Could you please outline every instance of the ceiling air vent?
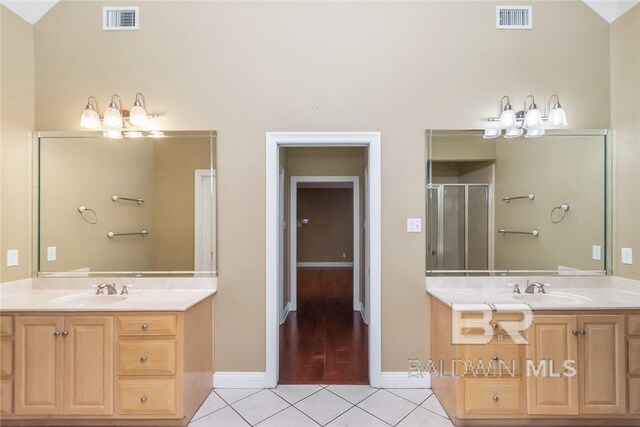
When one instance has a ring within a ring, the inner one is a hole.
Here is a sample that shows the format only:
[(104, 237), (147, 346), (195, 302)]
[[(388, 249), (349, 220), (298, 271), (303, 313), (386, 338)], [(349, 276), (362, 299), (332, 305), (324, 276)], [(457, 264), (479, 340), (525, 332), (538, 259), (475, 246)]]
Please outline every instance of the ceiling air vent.
[(132, 30), (139, 30), (139, 11), (138, 7), (103, 7), (103, 30), (115, 31)]
[(498, 6), (496, 9), (497, 29), (532, 29), (532, 6)]

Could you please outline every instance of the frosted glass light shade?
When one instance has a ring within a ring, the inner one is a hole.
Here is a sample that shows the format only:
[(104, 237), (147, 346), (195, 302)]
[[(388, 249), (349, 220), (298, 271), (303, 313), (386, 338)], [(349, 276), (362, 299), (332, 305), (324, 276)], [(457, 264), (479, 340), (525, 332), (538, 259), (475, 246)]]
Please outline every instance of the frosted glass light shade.
[(568, 125), (565, 110), (561, 107), (556, 107), (558, 108), (553, 108), (549, 114), (548, 121), (549, 127), (558, 128), (565, 127)]
[(502, 133), (502, 129), (495, 127), (489, 127), (484, 130), (483, 139), (494, 139), (500, 137)]
[(105, 112), (103, 120), (104, 126), (111, 129), (122, 129), (123, 125), (123, 120), (121, 115), (119, 111), (115, 108), (110, 106)]
[(538, 108), (530, 108), (526, 113), (523, 127), (526, 129), (530, 127), (535, 127), (541, 124), (542, 120), (542, 114)]
[(123, 139), (123, 136), (121, 131), (119, 130), (109, 130), (105, 132), (103, 132), (103, 136), (112, 139)]
[(500, 126), (505, 129), (507, 129), (515, 126), (516, 124), (516, 113), (511, 109), (506, 109), (501, 113), (500, 120)]
[(523, 133), (523, 129), (518, 127), (511, 127), (506, 130), (504, 137), (508, 139), (511, 139), (521, 137)]
[(88, 107), (84, 110), (82, 114), (80, 123), (81, 127), (88, 129), (97, 130), (101, 128), (100, 118), (96, 110)]
[(526, 134), (525, 133), (525, 138), (535, 138), (543, 136), (545, 134), (545, 130), (543, 126), (541, 121), (538, 125), (534, 126), (528, 128)]
[(147, 126), (149, 122), (147, 114), (145, 110), (141, 105), (135, 105), (131, 108), (129, 120), (132, 125), (143, 127)]

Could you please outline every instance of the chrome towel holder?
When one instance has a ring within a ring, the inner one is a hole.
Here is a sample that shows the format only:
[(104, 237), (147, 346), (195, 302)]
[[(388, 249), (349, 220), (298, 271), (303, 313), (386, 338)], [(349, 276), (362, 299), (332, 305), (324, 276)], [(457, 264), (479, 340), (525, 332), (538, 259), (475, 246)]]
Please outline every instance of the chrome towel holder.
[(535, 194), (531, 193), (527, 194), (529, 195), (521, 196), (511, 196), (503, 197), (502, 200), (508, 203), (513, 200), (524, 199), (534, 200), (535, 198)]
[[(559, 206), (554, 207), (551, 211), (550, 215), (552, 223), (556, 224), (559, 223), (564, 220), (566, 212), (570, 209), (570, 205), (568, 203), (564, 203)], [(556, 212), (561, 212), (561, 216), (556, 215)], [(553, 219), (556, 218), (558, 219)]]
[(510, 234), (518, 234), (531, 235), (535, 237), (538, 237), (540, 233), (539, 232), (538, 230), (526, 231), (512, 231), (504, 229), (499, 229), (498, 233), (503, 235)]
[(121, 236), (136, 236), (134, 235), (145, 237), (143, 236), (148, 236), (149, 232), (145, 230), (141, 230), (143, 231), (137, 232), (117, 233), (110, 231), (107, 233), (107, 237), (110, 239)]
[[(81, 214), (83, 219), (88, 223), (92, 225), (96, 224), (98, 220), (97, 213), (92, 209), (86, 206), (82, 205), (77, 207), (77, 211)], [(87, 212), (89, 212), (92, 214), (93, 220), (87, 218)]]
[(139, 198), (133, 198), (125, 197), (114, 195), (112, 195), (111, 199), (113, 202), (122, 201), (129, 201), (137, 203), (139, 205), (140, 205), (146, 202), (143, 199)]

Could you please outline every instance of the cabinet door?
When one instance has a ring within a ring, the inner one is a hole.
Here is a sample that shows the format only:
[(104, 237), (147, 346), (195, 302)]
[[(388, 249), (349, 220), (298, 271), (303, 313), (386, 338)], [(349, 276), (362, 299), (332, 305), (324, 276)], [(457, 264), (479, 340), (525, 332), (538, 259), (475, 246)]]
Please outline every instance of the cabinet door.
[(15, 316), (15, 397), (14, 408), (16, 414), (61, 414), (63, 409), (63, 373), (62, 368), (63, 336), (59, 333), (63, 331), (64, 323), (63, 318), (50, 316)]
[(113, 414), (114, 360), (113, 354), (114, 342), (114, 323), (112, 317), (90, 317), (80, 316), (65, 318), (65, 329), (68, 333), (64, 339), (64, 413), (72, 415), (88, 414), (99, 415)]
[[(563, 365), (564, 361), (577, 361), (577, 336), (572, 332), (577, 330), (577, 316), (547, 315), (536, 315), (532, 326), (527, 332), (529, 343), (527, 347), (527, 358), (534, 367), (541, 368), (536, 372), (532, 372), (531, 366), (527, 366), (527, 397), (529, 414), (544, 415), (578, 415), (578, 376), (563, 375), (565, 370)], [(573, 367), (581, 368), (574, 363)]]
[(580, 332), (578, 341), (579, 359), (578, 371), (580, 388), (580, 414), (624, 414), (626, 410), (626, 402), (625, 329), (625, 315), (586, 315), (578, 317), (578, 328)]

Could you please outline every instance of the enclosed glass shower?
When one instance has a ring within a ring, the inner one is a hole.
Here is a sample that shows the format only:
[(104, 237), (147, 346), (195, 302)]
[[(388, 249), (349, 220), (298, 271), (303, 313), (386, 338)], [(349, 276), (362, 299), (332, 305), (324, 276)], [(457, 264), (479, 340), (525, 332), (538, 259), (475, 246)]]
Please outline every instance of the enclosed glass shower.
[(490, 233), (492, 212), (492, 184), (452, 184), (428, 184), (427, 189), (427, 270), (487, 270), (492, 268), (493, 261), (492, 257)]

